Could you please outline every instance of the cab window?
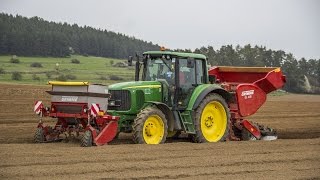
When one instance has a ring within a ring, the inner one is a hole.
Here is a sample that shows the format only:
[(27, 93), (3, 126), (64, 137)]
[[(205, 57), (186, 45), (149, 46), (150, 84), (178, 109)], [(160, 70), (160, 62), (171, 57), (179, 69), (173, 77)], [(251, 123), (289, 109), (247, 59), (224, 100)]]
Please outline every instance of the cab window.
[(195, 61), (196, 67), (195, 65), (196, 69), (196, 84), (204, 84), (205, 78), (204, 80), (203, 63), (204, 61), (198, 59)]

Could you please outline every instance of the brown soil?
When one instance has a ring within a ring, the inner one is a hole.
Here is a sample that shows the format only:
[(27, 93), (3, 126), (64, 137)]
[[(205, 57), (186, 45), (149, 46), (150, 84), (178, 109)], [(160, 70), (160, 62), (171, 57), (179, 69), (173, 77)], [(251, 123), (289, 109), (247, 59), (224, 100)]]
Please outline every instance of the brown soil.
[[(0, 179), (10, 179), (17, 178), (21, 179), (48, 178), (52, 179), (87, 178), (91, 179), (95, 178), (131, 178), (152, 179), (156, 178), (173, 179), (206, 179), (210, 178), (223, 179), (320, 179), (320, 96), (312, 95), (297, 95), (293, 94), (281, 96), (271, 96), (263, 107), (253, 116), (248, 119), (278, 129), (280, 139), (275, 141), (253, 141), (231, 142), (199, 144), (191, 143), (188, 139), (174, 140), (162, 145), (140, 145), (132, 144), (129, 134), (120, 134), (120, 139), (107, 146), (86, 148), (79, 147), (79, 141), (76, 139), (68, 143), (61, 142), (57, 143), (33, 144), (33, 136), (37, 123), (37, 117), (33, 112), (33, 105), (36, 100), (43, 100), (45, 104), (49, 104), (49, 97), (44, 91), (51, 90), (49, 86), (16, 85), (8, 84), (0, 84)], [(45, 119), (48, 123), (53, 123), (55, 119)]]

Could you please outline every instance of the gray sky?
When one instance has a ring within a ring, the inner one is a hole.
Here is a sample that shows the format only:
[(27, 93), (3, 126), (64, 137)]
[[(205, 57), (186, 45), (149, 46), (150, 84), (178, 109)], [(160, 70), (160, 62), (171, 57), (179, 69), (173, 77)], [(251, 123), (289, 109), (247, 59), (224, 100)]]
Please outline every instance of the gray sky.
[(320, 1), (314, 0), (225, 0), (218, 1), (214, 0), (101, 0), (22, 0), (0, 0), (0, 12), (23, 15), (28, 17), (37, 16), (49, 21), (74, 23), (120, 32), (124, 34), (155, 43), (172, 49), (177, 48), (189, 48), (193, 49), (198, 47), (212, 45), (215, 49), (223, 45), (231, 44), (236, 45), (254, 44), (262, 45), (275, 50), (282, 50), (293, 53), (298, 58), (305, 57), (320, 59)]

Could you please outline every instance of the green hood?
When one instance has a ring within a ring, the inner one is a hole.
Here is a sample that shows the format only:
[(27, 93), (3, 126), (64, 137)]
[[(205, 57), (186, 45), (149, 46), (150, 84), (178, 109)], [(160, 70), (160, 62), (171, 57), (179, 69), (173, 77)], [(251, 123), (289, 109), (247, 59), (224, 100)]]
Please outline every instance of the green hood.
[(157, 81), (133, 81), (131, 82), (125, 82), (113, 84), (108, 87), (109, 90), (117, 90), (130, 89), (134, 89), (155, 88), (159, 88), (161, 87), (161, 83)]

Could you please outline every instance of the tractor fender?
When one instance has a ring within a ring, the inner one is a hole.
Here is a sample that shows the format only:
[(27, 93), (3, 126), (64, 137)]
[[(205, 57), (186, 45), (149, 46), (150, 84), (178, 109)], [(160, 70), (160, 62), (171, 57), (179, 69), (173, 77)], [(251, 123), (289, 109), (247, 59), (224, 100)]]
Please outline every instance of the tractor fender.
[(167, 121), (168, 127), (168, 131), (173, 131), (175, 126), (175, 121), (174, 116), (171, 110), (166, 104), (159, 102), (151, 101), (147, 101), (146, 103), (155, 105), (155, 106), (163, 112), (167, 118), (168, 122)]
[(225, 99), (227, 103), (231, 100), (231, 96), (230, 93), (225, 90), (220, 86), (216, 84), (205, 84), (197, 86), (193, 93), (191, 97), (188, 105), (187, 110), (193, 110), (197, 108), (202, 100), (209, 94), (211, 93), (215, 93), (220, 95)]

